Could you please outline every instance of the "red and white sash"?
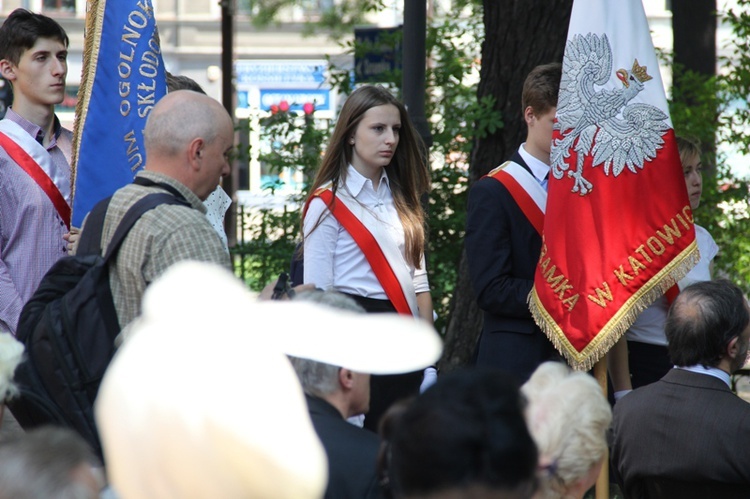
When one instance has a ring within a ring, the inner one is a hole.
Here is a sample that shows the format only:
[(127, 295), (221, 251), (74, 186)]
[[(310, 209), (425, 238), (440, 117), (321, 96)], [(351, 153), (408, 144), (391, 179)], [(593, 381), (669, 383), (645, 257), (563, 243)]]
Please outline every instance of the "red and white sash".
[(7, 153), (39, 186), (47, 195), (61, 218), (69, 229), (71, 216), (70, 199), (70, 177), (55, 166), (47, 150), (16, 123), (8, 119), (0, 120), (0, 145)]
[(385, 230), (381, 230), (382, 222), (378, 221), (371, 212), (344, 192), (340, 191), (334, 196), (330, 188), (323, 187), (312, 195), (323, 200), (331, 213), (352, 237), (364, 255), (387, 296), (399, 314), (418, 316), (418, 310), (411, 272), (398, 247)]
[(515, 162), (507, 161), (487, 174), (487, 176), (495, 179), (503, 184), (507, 189), (531, 224), (541, 236), (543, 231), (545, 210), (546, 210), (547, 193), (536, 178), (527, 170)]

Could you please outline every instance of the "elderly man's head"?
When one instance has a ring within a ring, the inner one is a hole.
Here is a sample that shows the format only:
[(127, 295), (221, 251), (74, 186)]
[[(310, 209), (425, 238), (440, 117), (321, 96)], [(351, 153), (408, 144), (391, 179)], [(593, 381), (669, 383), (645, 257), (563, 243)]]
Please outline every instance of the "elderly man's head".
[(147, 161), (146, 169), (166, 174), (178, 180), (188, 187), (203, 201), (219, 184), (221, 177), (230, 174), (229, 158), (233, 147), (233, 126), (230, 116), (217, 101), (205, 95), (186, 90), (180, 90), (169, 93), (155, 105), (148, 119), (144, 133)]
[(744, 364), (748, 348), (748, 337), (750, 333), (750, 314), (746, 300), (740, 288), (727, 280), (716, 280), (696, 283), (686, 288), (680, 293), (670, 309), (665, 328), (671, 360), (678, 366), (702, 365), (708, 367), (717, 367), (731, 373), (737, 370)]
[[(354, 371), (329, 364), (308, 359), (290, 356), (290, 360), (305, 393), (311, 396), (326, 400), (330, 403), (346, 418), (366, 413), (369, 409), (370, 395), (370, 375)], [(350, 297), (335, 291), (323, 291), (318, 289), (298, 293), (294, 300), (315, 303), (331, 308), (365, 314), (365, 310)]]

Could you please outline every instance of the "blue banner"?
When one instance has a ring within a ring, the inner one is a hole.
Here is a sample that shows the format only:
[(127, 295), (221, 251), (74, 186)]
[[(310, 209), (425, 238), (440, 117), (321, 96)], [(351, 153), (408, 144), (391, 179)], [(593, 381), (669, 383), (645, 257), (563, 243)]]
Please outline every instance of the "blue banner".
[(89, 2), (87, 17), (82, 80), (80, 88), (73, 142), (73, 204), (72, 225), (79, 228), (86, 215), (96, 203), (132, 181), (135, 175), (145, 164), (145, 151), (143, 143), (143, 131), (148, 115), (155, 104), (167, 92), (165, 72), (153, 8), (151, 0), (94, 0)]

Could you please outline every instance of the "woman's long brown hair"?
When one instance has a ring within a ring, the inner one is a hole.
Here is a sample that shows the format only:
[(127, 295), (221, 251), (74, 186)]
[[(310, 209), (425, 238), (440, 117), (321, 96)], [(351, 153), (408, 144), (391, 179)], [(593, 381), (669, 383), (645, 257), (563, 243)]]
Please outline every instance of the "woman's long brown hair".
[(352, 158), (352, 147), (348, 139), (353, 136), (366, 111), (374, 107), (385, 105), (394, 105), (399, 111), (401, 122), (399, 143), (391, 162), (385, 167), (388, 177), (396, 209), (403, 227), (405, 239), (406, 258), (415, 268), (419, 268), (425, 245), (425, 214), (420, 202), (420, 196), (429, 190), (429, 175), (423, 156), (424, 147), (421, 138), (416, 132), (404, 106), (384, 86), (366, 85), (355, 90), (347, 99), (342, 108), (321, 165), (312, 184), (310, 200), (315, 192), (330, 181), (334, 195), (341, 180), (345, 180), (346, 172)]

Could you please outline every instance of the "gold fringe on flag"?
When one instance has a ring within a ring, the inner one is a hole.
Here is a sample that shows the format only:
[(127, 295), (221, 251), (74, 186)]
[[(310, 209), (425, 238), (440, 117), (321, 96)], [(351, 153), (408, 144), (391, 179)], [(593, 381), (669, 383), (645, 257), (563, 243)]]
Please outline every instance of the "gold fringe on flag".
[(85, 123), (96, 72), (96, 63), (98, 59), (104, 16), (107, 0), (88, 0), (87, 4), (84, 37), (83, 66), (81, 78), (81, 83), (79, 87), (75, 112), (72, 148), (71, 169), (72, 173), (71, 182), (72, 191), (71, 201), (75, 196), (77, 164), (79, 153), (82, 130)]
[(694, 240), (690, 245), (635, 293), (598, 333), (581, 352), (572, 345), (563, 331), (543, 306), (534, 287), (529, 295), (528, 302), (534, 320), (574, 370), (589, 371), (617, 342), (643, 311), (687, 274), (698, 262), (700, 258), (697, 244)]

